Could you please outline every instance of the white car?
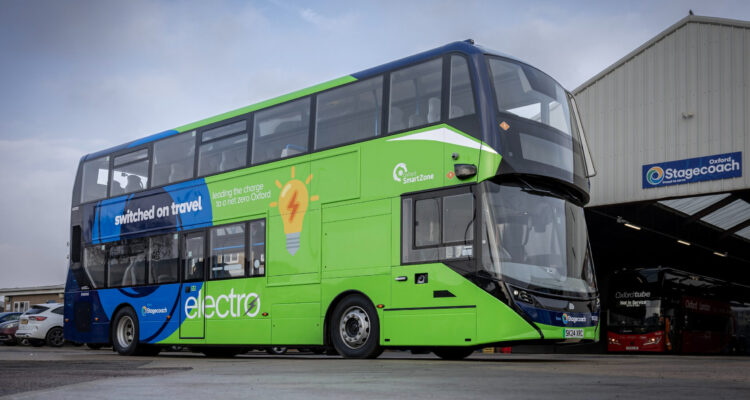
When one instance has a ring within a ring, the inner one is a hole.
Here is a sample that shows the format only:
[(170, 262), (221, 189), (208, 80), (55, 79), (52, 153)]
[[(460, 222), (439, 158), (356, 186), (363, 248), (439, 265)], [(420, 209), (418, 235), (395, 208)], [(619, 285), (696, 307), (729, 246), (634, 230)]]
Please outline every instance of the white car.
[(16, 337), (20, 339), (28, 339), (29, 343), (35, 346), (41, 346), (46, 343), (51, 346), (56, 347), (60, 347), (65, 343), (63, 331), (63, 305), (58, 303), (49, 303), (45, 304), (38, 304), (33, 306), (20, 316)]

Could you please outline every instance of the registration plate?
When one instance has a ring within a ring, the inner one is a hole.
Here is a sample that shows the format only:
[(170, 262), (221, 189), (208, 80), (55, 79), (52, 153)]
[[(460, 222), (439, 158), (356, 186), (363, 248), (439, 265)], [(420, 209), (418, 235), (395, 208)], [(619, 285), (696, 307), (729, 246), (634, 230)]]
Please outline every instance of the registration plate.
[(28, 324), (28, 320), (21, 320), (20, 324), (21, 323), (23, 325)]
[(584, 337), (584, 329), (582, 328), (576, 328), (574, 329), (568, 328), (564, 330), (564, 337), (567, 338), (578, 338), (583, 339)]

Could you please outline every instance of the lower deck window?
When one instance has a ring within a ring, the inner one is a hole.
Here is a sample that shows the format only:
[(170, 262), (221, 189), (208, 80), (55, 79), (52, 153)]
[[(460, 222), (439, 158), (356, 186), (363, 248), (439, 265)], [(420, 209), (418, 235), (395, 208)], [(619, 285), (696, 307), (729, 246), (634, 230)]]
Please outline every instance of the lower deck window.
[(233, 278), (245, 276), (245, 224), (236, 224), (218, 227), (211, 229), (210, 242), (210, 278), (214, 279)]

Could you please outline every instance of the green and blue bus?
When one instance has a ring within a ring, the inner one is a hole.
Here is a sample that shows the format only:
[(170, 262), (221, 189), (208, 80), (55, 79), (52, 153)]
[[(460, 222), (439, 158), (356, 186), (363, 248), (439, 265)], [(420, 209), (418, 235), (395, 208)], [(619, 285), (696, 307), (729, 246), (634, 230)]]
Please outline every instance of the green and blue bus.
[(65, 296), (65, 338), (95, 346), (110, 344), (121, 354), (154, 354), (167, 345), (183, 345), (211, 356), (232, 356), (246, 349), (280, 346), (326, 350), (351, 358), (374, 358), (387, 348), (429, 350), (446, 359), (462, 359), (479, 347), (528, 343), (561, 343), (599, 340), (599, 300), (583, 209), (589, 198), (589, 178), (593, 170), (573, 97), (548, 75), (512, 57), (477, 46), (470, 40), (451, 44), (240, 109), (85, 156), (80, 160), (72, 196), (70, 263)]

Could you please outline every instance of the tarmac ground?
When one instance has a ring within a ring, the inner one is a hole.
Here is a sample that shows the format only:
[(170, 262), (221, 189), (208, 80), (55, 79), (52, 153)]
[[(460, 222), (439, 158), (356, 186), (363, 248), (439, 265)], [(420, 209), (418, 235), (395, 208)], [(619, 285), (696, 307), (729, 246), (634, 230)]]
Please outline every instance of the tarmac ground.
[(334, 357), (291, 352), (280, 356), (272, 356), (262, 352), (252, 352), (229, 359), (213, 359), (192, 352), (164, 352), (154, 357), (123, 357), (106, 348), (98, 350), (69, 346), (59, 348), (0, 345), (0, 397), (13, 399), (150, 398), (222, 398), (263, 399), (267, 398), (342, 399), (469, 399), (482, 398), (505, 399), (734, 399), (747, 398), (750, 391), (750, 357), (724, 356), (608, 355), (572, 354), (475, 354), (462, 361), (444, 361), (431, 354), (414, 354), (402, 351), (388, 351), (375, 360), (351, 360)]

